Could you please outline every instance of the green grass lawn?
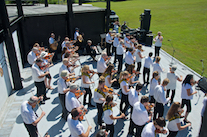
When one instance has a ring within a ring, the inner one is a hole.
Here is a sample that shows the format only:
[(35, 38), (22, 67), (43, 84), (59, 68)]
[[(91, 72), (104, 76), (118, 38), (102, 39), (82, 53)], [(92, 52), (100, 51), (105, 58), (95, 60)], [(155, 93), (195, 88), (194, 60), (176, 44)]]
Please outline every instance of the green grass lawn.
[[(152, 14), (151, 22), (150, 31), (151, 29), (155, 35), (159, 31), (161, 31), (164, 38), (163, 44), (162, 48), (170, 54), (172, 54), (172, 48), (170, 44), (167, 40), (171, 39), (174, 47), (176, 51), (175, 53), (175, 57), (182, 62), (200, 74), (201, 74), (202, 70), (200, 59), (204, 59), (204, 65), (207, 69), (207, 7), (207, 0), (126, 0), (128, 1), (115, 2), (111, 2), (111, 9), (114, 10), (119, 17), (121, 24), (124, 20), (128, 22), (129, 27), (134, 28), (140, 27), (139, 15), (144, 12), (144, 9), (151, 9), (151, 16)], [(93, 6), (105, 8), (107, 4), (104, 2), (92, 2)], [(207, 76), (207, 70), (203, 75)]]

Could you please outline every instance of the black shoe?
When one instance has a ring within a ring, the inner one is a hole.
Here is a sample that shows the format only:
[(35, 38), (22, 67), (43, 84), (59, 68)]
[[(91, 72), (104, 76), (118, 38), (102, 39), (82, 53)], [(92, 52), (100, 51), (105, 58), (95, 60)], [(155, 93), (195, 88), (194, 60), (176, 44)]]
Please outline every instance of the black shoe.
[(90, 104), (89, 103), (88, 107), (96, 107), (94, 105)]
[(45, 101), (42, 101), (39, 103), (44, 104), (45, 104)]
[(43, 100), (45, 101), (50, 99), (50, 97), (47, 97)]
[(107, 126), (104, 125), (100, 126), (100, 129), (106, 129), (106, 127)]

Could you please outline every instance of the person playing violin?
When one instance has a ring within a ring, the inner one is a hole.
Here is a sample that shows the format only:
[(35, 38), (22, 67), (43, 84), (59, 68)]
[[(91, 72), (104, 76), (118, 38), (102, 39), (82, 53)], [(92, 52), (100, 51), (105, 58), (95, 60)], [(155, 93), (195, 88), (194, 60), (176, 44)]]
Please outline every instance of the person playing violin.
[(109, 88), (110, 88), (112, 83), (116, 81), (117, 81), (117, 79), (113, 79), (112, 81), (112, 76), (116, 71), (114, 69), (114, 65), (113, 64), (109, 64), (102, 76), (106, 77), (105, 78), (105, 85)]
[(181, 125), (182, 120), (181, 119), (181, 114), (183, 111), (181, 108), (181, 106), (179, 102), (174, 102), (170, 108), (167, 113), (166, 119), (169, 120), (168, 126), (167, 127), (169, 131), (169, 135), (166, 137), (176, 137), (177, 134), (179, 130), (182, 130), (192, 125), (190, 124), (192, 123), (187, 123), (186, 125), (182, 126)]
[(166, 123), (165, 119), (162, 117), (160, 117), (158, 118), (152, 122), (151, 122), (144, 126), (143, 131), (142, 129), (141, 137), (156, 137), (156, 134), (160, 133), (165, 134), (169, 131), (163, 127), (165, 127)]
[(106, 53), (107, 52), (102, 52), (101, 57), (98, 59), (97, 64), (97, 70), (99, 77), (103, 74), (107, 67), (107, 64), (111, 58), (112, 57), (108, 57)]
[[(33, 65), (34, 64), (36, 59), (37, 59), (38, 56), (39, 58), (40, 53), (39, 49), (37, 47), (33, 47), (31, 51), (29, 52), (27, 56), (27, 60), (30, 65)], [(35, 44), (36, 44), (36, 43), (35, 42)], [(38, 44), (38, 43), (37, 42), (37, 44)]]
[(110, 94), (106, 96), (106, 101), (103, 107), (104, 115), (103, 120), (104, 118), (104, 123), (106, 123), (106, 130), (107, 132), (110, 131), (110, 137), (113, 137), (114, 135), (114, 120), (122, 118), (126, 117), (125, 116), (124, 112), (123, 114), (122, 112), (120, 116), (113, 116), (113, 112), (112, 107), (113, 107), (117, 104), (113, 103), (113, 95)]
[(45, 72), (41, 69), (43, 61), (42, 59), (38, 58), (37, 58), (35, 62), (32, 66), (32, 77), (34, 81), (35, 85), (37, 88), (37, 95), (38, 97), (42, 95), (43, 95), (43, 101), (41, 101), (41, 104), (45, 104), (45, 101), (51, 98), (47, 97), (46, 96), (46, 88), (44, 80), (45, 80), (45, 76), (49, 74), (48, 70), (47, 72)]
[(64, 58), (62, 62), (63, 63), (60, 68), (59, 71), (59, 78), (61, 74), (61, 73), (63, 70), (67, 70), (69, 74), (69, 76), (74, 76), (75, 74), (76, 73), (71, 73), (68, 68), (68, 67), (70, 63), (69, 64), (69, 59), (68, 58)]
[(104, 102), (105, 102), (105, 99), (108, 93), (107, 92), (103, 92), (103, 91), (105, 84), (105, 78), (102, 76), (100, 76), (99, 80), (99, 84), (97, 88), (96, 88), (94, 93), (94, 97), (93, 99), (96, 104), (98, 112), (98, 124), (100, 127), (100, 129), (102, 129), (106, 127), (102, 125), (102, 121), (103, 109), (102, 107)]
[(58, 83), (58, 90), (60, 103), (62, 107), (62, 118), (66, 120), (67, 120), (68, 112), (65, 105), (65, 98), (67, 91), (68, 93), (70, 89), (69, 86), (71, 85), (70, 81), (67, 81), (67, 80), (69, 76), (69, 74), (67, 70), (63, 70), (61, 73), (60, 77), (57, 83)]
[(71, 114), (68, 115), (67, 121), (70, 132), (72, 137), (88, 137), (91, 129), (93, 128), (89, 125), (86, 131), (81, 121), (79, 121), (79, 119), (82, 115), (83, 110), (82, 109), (81, 107), (76, 107), (78, 108), (74, 108), (71, 110)]
[(155, 87), (158, 85), (158, 80), (160, 76), (159, 77), (159, 72), (158, 71), (154, 71), (152, 77), (152, 79), (150, 81), (150, 88), (149, 93), (150, 99), (150, 103), (155, 103), (154, 94)]
[[(128, 97), (129, 91), (130, 91), (128, 82), (129, 80), (128, 81), (129, 76), (129, 72), (128, 71), (124, 71), (120, 73), (119, 81), (122, 92), (121, 91), (121, 96), (120, 111), (123, 113), (125, 113), (127, 110), (130, 104), (129, 105)], [(122, 109), (123, 103), (125, 103), (125, 105), (124, 109)]]
[(125, 58), (125, 66), (127, 70), (128, 66), (134, 64), (136, 59), (136, 56), (133, 56), (133, 52), (134, 52), (132, 47), (131, 46), (127, 52), (126, 51)]
[[(46, 67), (42, 69), (45, 71), (43, 72), (47, 72), (48, 71), (49, 73), (49, 69), (52, 65), (53, 67), (52, 58), (54, 54), (48, 53), (44, 51), (42, 51), (40, 55), (40, 58), (42, 58), (44, 66)], [(45, 82), (46, 88), (53, 90), (51, 89), (54, 89), (50, 86), (52, 77), (51, 78), (50, 72), (49, 74), (45, 76)]]
[(129, 65), (126, 70), (127, 71), (128, 71), (130, 76), (129, 79), (129, 88), (133, 87), (134, 89), (134, 84), (138, 83), (140, 81), (136, 80), (138, 81), (134, 81), (136, 74), (140, 73), (138, 72), (137, 72), (134, 70), (135, 66), (134, 64), (130, 65)]
[(88, 106), (91, 107), (95, 107), (95, 106), (91, 104), (92, 93), (90, 88), (90, 84), (93, 84), (94, 82), (95, 81), (91, 81), (92, 76), (96, 73), (92, 73), (92, 75), (90, 75), (89, 65), (88, 67), (88, 65), (84, 65), (82, 69), (81, 70), (82, 75), (81, 76), (81, 87), (85, 89), (86, 93), (84, 96), (83, 103), (83, 105), (86, 105), (86, 98), (88, 94), (89, 96), (89, 101)]
[(148, 112), (146, 108), (145, 107), (149, 105), (149, 98), (146, 96), (142, 96), (140, 103), (139, 101), (134, 104), (133, 109), (132, 116), (132, 120), (130, 120), (129, 133), (129, 134), (133, 134), (133, 131), (135, 127), (136, 129), (136, 133), (134, 134), (136, 137), (140, 137), (141, 135), (141, 133), (146, 123), (149, 123), (151, 120), (152, 116), (151, 112), (148, 116)]

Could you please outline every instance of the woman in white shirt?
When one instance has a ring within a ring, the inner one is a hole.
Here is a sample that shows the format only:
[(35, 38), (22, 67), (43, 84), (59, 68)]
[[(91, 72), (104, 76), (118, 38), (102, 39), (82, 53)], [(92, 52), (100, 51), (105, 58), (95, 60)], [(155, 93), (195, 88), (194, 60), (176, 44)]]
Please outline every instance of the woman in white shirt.
[(137, 65), (137, 71), (140, 72), (141, 65), (142, 59), (143, 58), (146, 56), (142, 56), (141, 52), (145, 51), (142, 49), (142, 45), (140, 43), (136, 48), (136, 49), (133, 55), (136, 57), (135, 63), (136, 61)]
[(130, 76), (129, 81), (129, 88), (133, 87), (134, 89), (134, 84), (138, 83), (140, 81), (136, 80), (138, 81), (134, 81), (135, 77), (135, 75), (139, 72), (137, 72), (134, 70), (135, 66), (133, 63), (132, 65), (131, 65), (127, 67), (127, 71), (128, 71)]
[(159, 72), (158, 71), (154, 71), (153, 74), (152, 78), (150, 82), (150, 88), (149, 92), (150, 100), (149, 102), (151, 103), (155, 103), (154, 94), (155, 87), (158, 85), (158, 80), (160, 76), (159, 77)]
[(189, 126), (191, 126), (191, 123), (189, 123), (183, 126), (181, 126), (181, 122), (180, 115), (183, 111), (181, 108), (181, 106), (179, 102), (174, 102), (168, 111), (167, 115), (166, 119), (167, 117), (167, 120), (169, 120), (168, 126), (167, 127), (169, 131), (169, 133), (167, 137), (176, 137), (177, 134), (179, 130), (182, 130), (188, 127)]
[[(123, 113), (125, 113), (127, 110), (129, 106), (128, 95), (129, 91), (130, 91), (128, 82), (129, 80), (129, 73), (128, 71), (124, 71), (120, 73), (119, 81), (122, 92), (121, 91), (122, 96), (121, 96), (120, 111)], [(125, 106), (124, 111), (122, 108), (123, 103), (125, 103)]]
[(196, 84), (198, 82), (194, 81), (193, 75), (189, 74), (185, 77), (185, 78), (182, 84), (182, 88), (181, 97), (182, 99), (181, 108), (183, 108), (185, 104), (187, 106), (187, 110), (184, 117), (184, 121), (185, 123), (189, 123), (189, 121), (187, 119), (188, 114), (191, 112), (191, 101), (189, 100), (193, 99), (193, 95), (197, 93), (197, 91), (195, 91), (193, 92), (192, 86)]
[(112, 81), (112, 75), (115, 73), (114, 66), (113, 64), (109, 64), (102, 76), (106, 77), (105, 78), (105, 84), (107, 87), (111, 87), (111, 84), (116, 81), (117, 81), (117, 79), (113, 79)]
[(85, 89), (86, 93), (87, 94), (84, 94), (83, 106), (84, 105), (86, 104), (86, 98), (89, 93), (89, 105), (87, 106), (92, 107), (96, 107), (91, 104), (92, 93), (90, 88), (90, 84), (93, 84), (94, 82), (94, 81), (92, 82), (91, 80), (92, 76), (96, 73), (92, 73), (92, 75), (90, 75), (89, 71), (89, 67), (90, 66), (86, 65), (81, 69), (82, 76), (81, 74), (81, 87)]

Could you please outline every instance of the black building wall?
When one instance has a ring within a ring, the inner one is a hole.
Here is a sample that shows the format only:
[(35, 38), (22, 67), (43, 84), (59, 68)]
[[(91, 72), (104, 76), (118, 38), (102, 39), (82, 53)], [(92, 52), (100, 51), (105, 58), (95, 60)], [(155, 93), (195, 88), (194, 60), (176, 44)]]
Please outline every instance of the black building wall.
[[(66, 14), (60, 14), (58, 15), (50, 15), (32, 16), (28, 16), (24, 18), (23, 23), (23, 32), (24, 42), (25, 47), (22, 47), (24, 53), (23, 54), (25, 59), (23, 59), (23, 63), (24, 65), (27, 61), (25, 60), (34, 43), (37, 42), (41, 45), (43, 43), (44, 46), (48, 46), (49, 44), (48, 42), (50, 35), (51, 32), (55, 32), (56, 38), (60, 35), (61, 36), (61, 40), (60, 44), (61, 44), (67, 34), (68, 30), (67, 29), (67, 25)], [(75, 13), (74, 15), (74, 19), (73, 24), (74, 28), (77, 27), (81, 30), (79, 31), (85, 33), (84, 38), (85, 42), (89, 39), (90, 39), (96, 44), (101, 41), (100, 40), (100, 34), (105, 32), (104, 31), (105, 17), (105, 12), (103, 11), (98, 11), (94, 12), (87, 12)]]

